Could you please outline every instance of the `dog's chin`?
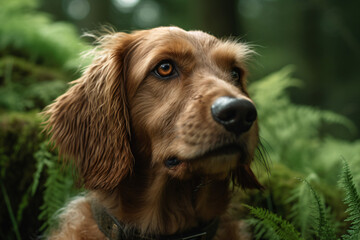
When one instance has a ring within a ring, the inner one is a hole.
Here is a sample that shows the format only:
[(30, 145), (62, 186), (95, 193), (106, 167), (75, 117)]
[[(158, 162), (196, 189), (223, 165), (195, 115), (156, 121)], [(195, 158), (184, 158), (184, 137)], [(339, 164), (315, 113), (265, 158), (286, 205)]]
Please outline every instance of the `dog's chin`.
[(197, 173), (204, 175), (217, 175), (225, 177), (229, 174), (230, 171), (236, 168), (239, 157), (239, 153), (233, 153), (231, 154), (221, 155), (209, 156), (202, 158), (198, 159), (197, 161), (192, 163), (192, 170)]

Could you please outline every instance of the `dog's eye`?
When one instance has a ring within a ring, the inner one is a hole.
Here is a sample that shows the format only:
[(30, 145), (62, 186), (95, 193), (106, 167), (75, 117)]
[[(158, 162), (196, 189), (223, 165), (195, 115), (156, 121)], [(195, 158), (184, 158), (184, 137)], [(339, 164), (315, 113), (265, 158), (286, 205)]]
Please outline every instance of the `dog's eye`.
[(242, 87), (242, 80), (244, 75), (244, 71), (241, 69), (236, 67), (232, 69), (230, 73), (231, 78), (235, 84), (236, 85)]
[(238, 72), (239, 71), (233, 70), (232, 69), (231, 74), (232, 79), (237, 80), (239, 80), (240, 76)]
[(240, 81), (242, 77), (243, 73), (241, 72), (243, 71), (238, 68), (233, 68), (230, 73), (232, 79), (236, 81)]
[(159, 77), (162, 78), (167, 78), (177, 76), (177, 73), (173, 64), (169, 61), (162, 61), (164, 62), (160, 62), (155, 68), (153, 72)]
[(180, 164), (181, 162), (181, 161), (174, 157), (167, 159), (165, 163), (165, 166), (168, 168), (172, 168)]

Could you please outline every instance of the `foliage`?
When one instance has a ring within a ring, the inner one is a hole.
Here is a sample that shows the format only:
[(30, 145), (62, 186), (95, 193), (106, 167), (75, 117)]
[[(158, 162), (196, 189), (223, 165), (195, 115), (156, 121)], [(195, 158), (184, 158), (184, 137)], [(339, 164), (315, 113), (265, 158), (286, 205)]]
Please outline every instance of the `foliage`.
[[(313, 201), (313, 196), (309, 190), (309, 185), (305, 184), (298, 184), (295, 188), (291, 190), (291, 196), (286, 203), (291, 205), (291, 213), (289, 217), (294, 225), (298, 226), (302, 236), (306, 239), (310, 239), (314, 234), (315, 236), (315, 231), (314, 226), (316, 226), (316, 216), (312, 213), (314, 213), (314, 209), (308, 206), (314, 206)], [(317, 180), (316, 176), (312, 174), (312, 175), (308, 176), (306, 182), (313, 180)]]
[[(285, 220), (281, 217), (273, 213), (272, 213), (265, 209), (260, 208), (256, 208), (246, 205), (244, 206), (250, 209), (250, 214), (261, 220), (261, 222), (252, 222), (257, 224), (255, 229), (256, 233), (256, 239), (262, 239), (266, 236), (271, 240), (275, 239), (284, 240), (289, 239), (294, 240), (298, 240), (302, 239), (299, 232), (295, 228), (292, 224)], [(265, 235), (266, 233), (263, 229), (267, 229), (271, 231), (271, 234)]]
[[(33, 152), (37, 150), (44, 137), (40, 133), (40, 118), (35, 112), (21, 113), (8, 112), (5, 114), (0, 114), (0, 178), (2, 193), (0, 200), (0, 206), (7, 206), (0, 209), (0, 224), (3, 228), (0, 234), (0, 239), (9, 239), (8, 231), (14, 230), (14, 234), (19, 238), (21, 232), (27, 233), (32, 229), (39, 227), (35, 221), (23, 224), (23, 217), (27, 215), (37, 215), (37, 202), (41, 196), (38, 195), (30, 196), (28, 188), (32, 181), (32, 171), (34, 170), (33, 161)], [(10, 215), (11, 222), (8, 220)]]
[[(52, 158), (47, 158), (43, 144), (45, 136), (41, 132), (41, 119), (38, 115), (39, 110), (50, 103), (68, 87), (68, 82), (76, 78), (79, 74), (78, 70), (87, 60), (79, 60), (80, 53), (88, 48), (87, 44), (80, 40), (75, 28), (70, 24), (52, 21), (49, 16), (36, 10), (39, 5), (39, 0), (0, 0), (0, 21), (5, 24), (0, 24), (0, 175), (1, 189), (0, 206), (6, 206), (0, 209), (0, 224), (2, 228), (0, 239), (17, 239), (35, 237), (42, 224), (49, 225), (50, 215), (63, 204), (64, 199), (72, 192), (65, 187), (72, 185), (72, 178), (67, 171), (62, 172), (60, 165)], [(34, 221), (34, 216), (38, 216), (41, 204), (41, 216), (40, 221)], [(38, 167), (42, 164), (43, 168)], [(36, 171), (37, 175), (33, 176)]]
[[(41, 132), (40, 124), (42, 120), (36, 112), (22, 113), (15, 113), (7, 112), (7, 114), (0, 114), (0, 166), (1, 172), (0, 177), (2, 197), (0, 199), (0, 203), (4, 203), (5, 208), (0, 209), (0, 215), (5, 217), (0, 217), (0, 225), (4, 227), (8, 225), (9, 229), (13, 228), (16, 239), (20, 239), (20, 233), (23, 234), (40, 227), (40, 222), (43, 226), (42, 229), (54, 224), (52, 217), (57, 210), (62, 207), (67, 199), (76, 193), (70, 168), (61, 167), (56, 151), (51, 151)], [(32, 221), (32, 224), (23, 221), (24, 216), (32, 216), (32, 220), (34, 216), (39, 215), (38, 207), (41, 211), (39, 217), (39, 221)], [(1, 239), (10, 239), (5, 230), (1, 234)], [(12, 222), (6, 221), (9, 215)], [(14, 197), (22, 193), (19, 198)], [(31, 226), (31, 230), (26, 228)]]
[[(62, 207), (67, 199), (76, 193), (70, 168), (61, 167), (58, 157), (56, 152), (50, 150), (48, 145), (41, 133), (41, 122), (42, 120), (36, 112), (20, 113), (8, 112), (0, 115), (0, 178), (2, 197), (0, 199), (1, 206), (4, 203), (5, 208), (0, 209), (0, 225), (4, 227), (3, 231), (0, 234), (1, 239), (9, 239), (10, 237), (5, 229), (13, 229), (16, 239), (21, 239), (20, 235), (24, 236), (29, 235), (31, 231), (43, 225), (40, 229), (44, 229), (50, 225), (54, 224), (52, 217), (57, 210)], [(39, 214), (38, 208), (40, 208), (39, 221), (33, 221), (35, 216)], [(28, 222), (27, 216), (31, 216), (32, 221)]]
[(32, 194), (34, 194), (38, 188), (40, 179), (42, 173), (45, 172), (47, 177), (44, 185), (45, 189), (43, 193), (43, 204), (40, 208), (39, 220), (42, 220), (44, 223), (41, 228), (41, 230), (47, 229), (56, 225), (55, 213), (61, 208), (68, 199), (76, 194), (80, 190), (75, 190), (71, 168), (67, 167), (62, 168), (57, 153), (49, 150), (49, 143), (46, 141), (40, 145), (40, 149), (34, 154), (36, 161), (36, 170), (34, 174), (34, 180), (31, 188), (32, 190)]
[(0, 83), (0, 108), (20, 111), (33, 109), (36, 108), (42, 108), (49, 103), (67, 88), (67, 83), (63, 80), (59, 80), (68, 78), (60, 72), (52, 71), (42, 67), (40, 67), (19, 58), (7, 56), (9, 57), (0, 58), (0, 81), (3, 76), (3, 84)]
[(3, 183), (1, 181), (0, 185), (1, 187), (1, 191), (4, 198), (5, 204), (9, 214), (12, 226), (13, 226), (14, 232), (17, 240), (20, 240), (21, 238), (17, 222), (15, 218), (11, 204), (9, 198), (8, 194), (5, 187)]
[(87, 49), (87, 45), (80, 41), (77, 33), (72, 25), (58, 22), (52, 22), (48, 15), (34, 11), (38, 4), (38, 0), (30, 0), (26, 2), (19, 0), (6, 1), (1, 0), (0, 17), (0, 21), (7, 23), (0, 26), (0, 108), (4, 109), (21, 111), (33, 109), (41, 109), (49, 103), (67, 88), (67, 83), (76, 76), (74, 73), (81, 65), (79, 58), (79, 53)]
[[(309, 174), (314, 171), (320, 174), (327, 170), (323, 167), (331, 168), (334, 164), (338, 163), (338, 159), (342, 151), (330, 156), (326, 154), (328, 141), (335, 141), (329, 136), (321, 136), (320, 131), (325, 124), (331, 124), (332, 127), (343, 127), (351, 132), (355, 132), (355, 126), (351, 121), (344, 117), (335, 113), (308, 106), (297, 105), (292, 103), (286, 91), (288, 87), (297, 87), (301, 86), (301, 82), (297, 79), (293, 79), (290, 75), (294, 69), (290, 65), (277, 72), (263, 79), (252, 84), (249, 90), (258, 108), (260, 125), (260, 136), (267, 142), (272, 144), (266, 147), (272, 160), (283, 163), (295, 170)], [(359, 141), (351, 151), (354, 156), (359, 154), (360, 143)], [(324, 153), (328, 159), (321, 157)], [(324, 166), (323, 160), (326, 161), (326, 166)]]
[(329, 111), (317, 109), (310, 106), (297, 105), (291, 102), (287, 89), (290, 87), (297, 87), (301, 86), (301, 81), (290, 77), (294, 67), (288, 66), (250, 85), (249, 90), (257, 106), (259, 114), (260, 130), (260, 137), (273, 162), (278, 162), (283, 164), (294, 170), (306, 175), (314, 174), (328, 184), (336, 185), (336, 180), (333, 176), (339, 175), (340, 171), (340, 163), (339, 158), (343, 157), (349, 161), (356, 169), (354, 177), (358, 186), (360, 186), (360, 141), (350, 142), (337, 138), (328, 131), (324, 133), (323, 129), (331, 129), (351, 134), (356, 132), (356, 128), (352, 122), (343, 116)]
[(348, 231), (348, 235), (343, 236), (343, 239), (352, 239), (350, 240), (360, 239), (360, 197), (358, 192), (353, 181), (353, 177), (350, 171), (349, 164), (345, 161), (343, 161), (343, 168), (341, 177), (339, 183), (340, 187), (345, 190), (345, 197), (344, 202), (348, 207), (347, 212), (349, 213), (349, 217), (345, 220), (351, 222), (351, 227)]
[[(338, 176), (341, 168), (339, 159), (342, 155), (355, 167), (360, 164), (360, 141), (351, 142), (339, 139), (321, 130), (328, 127), (334, 128), (351, 133), (356, 131), (354, 124), (349, 120), (341, 115), (307, 106), (303, 106), (292, 103), (286, 90), (290, 87), (300, 87), (302, 82), (290, 76), (293, 69), (290, 65), (279, 71), (250, 85), (250, 92), (257, 106), (259, 112), (260, 132), (261, 139), (274, 165), (284, 164), (295, 173), (288, 173), (294, 176), (301, 176), (306, 179), (316, 180), (316, 190), (305, 180), (305, 184), (296, 186), (291, 179), (287, 177), (288, 185), (281, 180), (284, 176), (279, 175), (282, 168), (275, 167), (273, 172), (269, 179), (261, 178), (262, 182), (269, 188), (264, 195), (267, 201), (258, 203), (270, 209), (274, 209), (283, 216), (287, 216), (296, 228), (300, 230), (301, 236), (305, 239), (317, 238), (322, 239), (335, 239), (337, 234), (341, 234), (344, 230), (342, 206), (339, 202), (339, 189), (332, 187), (337, 185), (334, 176)], [(278, 239), (275, 229), (271, 228), (258, 219), (253, 219), (249, 222), (254, 224), (257, 235), (269, 239)], [(354, 176), (355, 180), (360, 180), (360, 169), (357, 167)], [(321, 195), (326, 194), (326, 203)], [(260, 197), (252, 197), (251, 201)], [(325, 206), (332, 206), (332, 210)], [(346, 186), (341, 185), (340, 190)], [(360, 181), (355, 182), (359, 185)]]
[(308, 181), (304, 180), (309, 189), (312, 194), (315, 201), (315, 205), (316, 207), (314, 208), (317, 216), (316, 215), (317, 229), (317, 234), (320, 239), (321, 240), (335, 240), (336, 238), (335, 234), (332, 227), (330, 226), (328, 218), (325, 207), (324, 201), (317, 193), (314, 189), (309, 183)]
[[(311, 222), (315, 225), (307, 224), (309, 219), (305, 219), (303, 224), (302, 221), (295, 221), (291, 224), (276, 214), (262, 208), (256, 208), (245, 205), (246, 207), (250, 209), (250, 214), (256, 218), (254, 219), (249, 219), (248, 223), (254, 226), (254, 231), (256, 239), (291, 239), (314, 239), (316, 234), (317, 239), (326, 240), (337, 239), (334, 231), (335, 227), (328, 221), (329, 215), (325, 208), (324, 202), (321, 196), (316, 192), (312, 186), (307, 180), (303, 180), (304, 184), (303, 184), (311, 193), (313, 202), (306, 206), (302, 203), (303, 208), (298, 208), (296, 211), (297, 214), (303, 214), (300, 212), (309, 209), (313, 212), (311, 213), (307, 212), (306, 217), (311, 217)], [(360, 235), (360, 196), (354, 185), (353, 178), (347, 162), (343, 160), (343, 168), (341, 177), (339, 181), (342, 188), (346, 193), (344, 201), (348, 206), (347, 211), (350, 215), (346, 220), (351, 222), (351, 226), (347, 234), (342, 236), (341, 239), (359, 239)], [(302, 230), (301, 238), (300, 233), (295, 230), (297, 228), (303, 229)], [(306, 225), (307, 223), (305, 230), (303, 227), (304, 222)], [(297, 199), (302, 202), (301, 198)], [(311, 230), (317, 230), (314, 232)]]
[(36, 10), (39, 4), (39, 0), (14, 0), (10, 1), (4, 0), (0, 0), (1, 7), (0, 10), (0, 21), (4, 23), (0, 27), (0, 52), (3, 57), (8, 55), (17, 56), (28, 60), (33, 63), (43, 66), (58, 67), (75, 70), (79, 67), (78, 60), (78, 54), (86, 49), (86, 45), (80, 41), (75, 29), (72, 25), (60, 22), (53, 22), (49, 16)]

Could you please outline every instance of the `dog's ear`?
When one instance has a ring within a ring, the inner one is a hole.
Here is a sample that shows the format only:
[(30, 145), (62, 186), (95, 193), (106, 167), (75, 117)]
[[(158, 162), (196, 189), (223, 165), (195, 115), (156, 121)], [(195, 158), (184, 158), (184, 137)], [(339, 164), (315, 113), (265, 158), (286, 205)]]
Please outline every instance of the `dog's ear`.
[(250, 167), (250, 164), (240, 164), (232, 173), (232, 177), (233, 183), (237, 186), (239, 186), (244, 189), (256, 189), (263, 190), (264, 188), (258, 180), (257, 178)]
[(86, 189), (97, 189), (112, 190), (127, 176), (132, 172), (133, 164), (133, 158), (130, 146), (130, 137), (129, 112), (127, 106), (127, 96), (125, 87), (126, 81), (126, 63), (131, 54), (132, 42), (130, 34), (118, 33), (105, 36), (100, 41), (99, 49), (95, 55), (93, 62), (86, 70), (81, 78), (73, 82), (73, 86), (65, 93), (56, 99), (54, 103), (45, 108), (44, 114), (48, 117), (46, 129), (52, 135), (51, 139), (59, 149), (60, 154), (66, 159), (73, 158)]

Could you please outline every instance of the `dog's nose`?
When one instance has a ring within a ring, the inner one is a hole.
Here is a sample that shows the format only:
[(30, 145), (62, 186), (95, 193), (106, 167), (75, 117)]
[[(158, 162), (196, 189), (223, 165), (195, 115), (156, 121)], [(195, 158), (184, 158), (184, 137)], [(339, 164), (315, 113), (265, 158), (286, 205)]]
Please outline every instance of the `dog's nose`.
[(226, 130), (238, 134), (243, 133), (248, 131), (257, 117), (257, 112), (255, 107), (253, 103), (243, 98), (236, 98), (224, 96), (219, 98), (215, 100), (211, 107), (212, 118), (213, 117), (215, 121), (224, 126)]

